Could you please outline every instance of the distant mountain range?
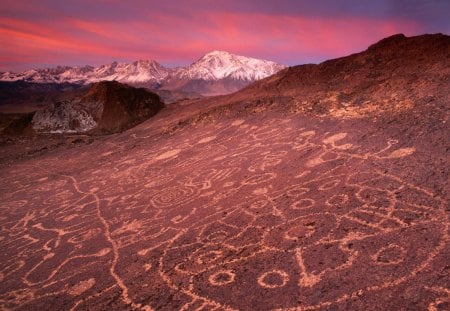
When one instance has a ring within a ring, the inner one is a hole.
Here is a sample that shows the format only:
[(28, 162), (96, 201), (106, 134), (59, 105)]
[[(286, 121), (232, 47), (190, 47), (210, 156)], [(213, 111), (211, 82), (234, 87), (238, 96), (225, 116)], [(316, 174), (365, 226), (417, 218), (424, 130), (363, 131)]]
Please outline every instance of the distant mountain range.
[(53, 68), (28, 70), (20, 73), (6, 72), (0, 73), (0, 80), (9, 82), (20, 81), (38, 83), (64, 83), (87, 84), (103, 81), (117, 81), (122, 83), (154, 89), (178, 91), (196, 93), (203, 95), (217, 95), (235, 92), (253, 82), (272, 75), (285, 68), (285, 66), (274, 62), (236, 55), (225, 51), (214, 51), (207, 54), (189, 66), (185, 67), (171, 68), (165, 67), (153, 60), (141, 60), (130, 63), (119, 63), (115, 62), (97, 67), (90, 66), (78, 67), (60, 66)]

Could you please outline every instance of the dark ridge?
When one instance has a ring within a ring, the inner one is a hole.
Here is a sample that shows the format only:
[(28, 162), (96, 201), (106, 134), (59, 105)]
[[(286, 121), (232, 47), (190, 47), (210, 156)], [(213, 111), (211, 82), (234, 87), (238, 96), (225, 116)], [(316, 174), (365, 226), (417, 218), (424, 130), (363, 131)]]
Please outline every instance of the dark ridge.
[(96, 133), (110, 133), (119, 132), (130, 128), (156, 114), (164, 105), (157, 94), (151, 92), (143, 88), (136, 88), (114, 81), (103, 81), (93, 84), (85, 95), (81, 98), (81, 102), (85, 103), (92, 102), (98, 102), (103, 103), (103, 113), (96, 119), (98, 126), (92, 131)]
[(34, 112), (30, 113), (16, 114), (0, 114), (0, 124), (3, 124), (2, 134), (10, 136), (27, 135), (33, 134), (33, 131), (31, 127), (31, 122), (34, 116)]
[(403, 34), (397, 34), (390, 36), (383, 39), (374, 44), (370, 45), (368, 49), (384, 48), (388, 46), (391, 46), (396, 45), (401, 42), (403, 42), (408, 38)]

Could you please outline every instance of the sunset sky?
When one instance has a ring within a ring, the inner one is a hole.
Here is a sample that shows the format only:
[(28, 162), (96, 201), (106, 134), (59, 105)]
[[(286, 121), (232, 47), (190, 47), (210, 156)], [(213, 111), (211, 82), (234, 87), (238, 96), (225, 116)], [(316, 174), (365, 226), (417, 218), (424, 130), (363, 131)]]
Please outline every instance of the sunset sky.
[(315, 0), (311, 1), (293, 0), (161, 0), (157, 1), (149, 0), (0, 0), (0, 71), (50, 67), (58, 65), (97, 65), (109, 63), (115, 60), (128, 62), (140, 59), (154, 59), (166, 66), (187, 65), (211, 50), (225, 50), (237, 54), (272, 60), (288, 65), (316, 62), (364, 50), (369, 45), (387, 36), (397, 33), (403, 33), (408, 36), (426, 33), (450, 33), (450, 0), (427, 1), (423, 0)]

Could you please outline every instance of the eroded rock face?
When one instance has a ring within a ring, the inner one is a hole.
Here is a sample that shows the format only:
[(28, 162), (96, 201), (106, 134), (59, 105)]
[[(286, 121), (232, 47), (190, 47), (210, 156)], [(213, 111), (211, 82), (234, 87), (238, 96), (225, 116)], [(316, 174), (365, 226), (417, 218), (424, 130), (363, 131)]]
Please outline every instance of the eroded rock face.
[(117, 82), (105, 81), (93, 84), (89, 90), (82, 96), (69, 101), (58, 102), (43, 110), (36, 112), (32, 120), (32, 127), (36, 132), (57, 133), (81, 133), (85, 132), (106, 133), (110, 133), (119, 132), (129, 128), (156, 114), (164, 105), (156, 94), (150, 92), (144, 89), (139, 89), (124, 85)]
[(98, 120), (101, 116), (101, 112), (103, 109), (103, 105), (97, 103), (91, 107), (88, 105), (80, 105), (76, 102), (64, 101), (66, 102), (61, 102), (51, 105), (49, 108), (36, 112), (32, 120), (32, 125), (33, 129), (39, 132), (62, 133), (70, 133), (85, 132), (93, 129), (97, 126), (97, 122), (94, 119)]

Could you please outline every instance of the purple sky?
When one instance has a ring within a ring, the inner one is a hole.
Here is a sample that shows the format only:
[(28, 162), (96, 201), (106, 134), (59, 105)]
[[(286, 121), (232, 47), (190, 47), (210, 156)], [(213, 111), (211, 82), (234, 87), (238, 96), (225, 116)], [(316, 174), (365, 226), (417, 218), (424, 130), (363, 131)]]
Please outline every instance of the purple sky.
[(60, 65), (97, 65), (117, 61), (133, 61), (139, 59), (154, 59), (166, 66), (187, 65), (211, 50), (225, 50), (237, 54), (272, 60), (288, 65), (314, 63), (364, 50), (369, 45), (387, 36), (397, 33), (403, 33), (409, 36), (427, 33), (450, 33), (450, 0), (427, 1), (423, 0), (314, 0), (310, 1), (294, 0), (161, 0), (157, 1), (149, 0), (0, 0), (0, 71), (11, 70), (15, 71)]

